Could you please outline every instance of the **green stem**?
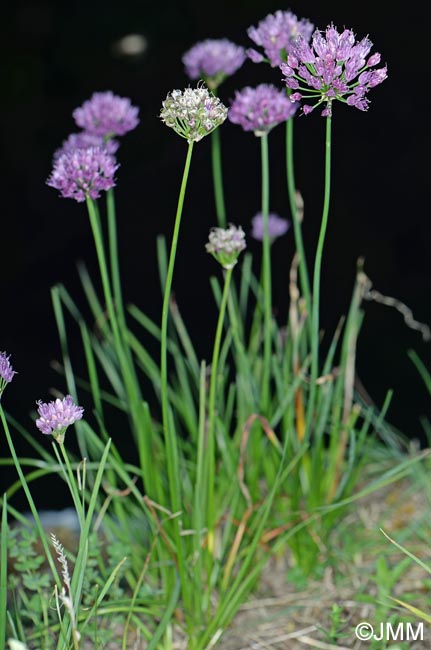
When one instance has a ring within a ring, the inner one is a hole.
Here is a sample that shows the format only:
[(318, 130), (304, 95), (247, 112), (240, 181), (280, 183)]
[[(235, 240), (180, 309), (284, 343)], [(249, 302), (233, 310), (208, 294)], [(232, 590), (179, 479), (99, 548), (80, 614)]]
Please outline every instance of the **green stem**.
[(123, 342), (112, 295), (107, 263), (99, 218), (95, 203), (91, 198), (87, 197), (87, 205), (99, 266), (105, 300), (114, 341), (114, 344), (127, 394), (130, 400), (130, 405), (132, 413), (132, 418), (137, 431), (141, 433), (145, 426), (142, 420), (142, 408), (140, 396), (134, 368), (130, 356), (127, 352), (126, 344)]
[(226, 227), (226, 213), (224, 197), (221, 154), (220, 135), (218, 127), (211, 134), (212, 173), (213, 179), (214, 196), (218, 226), (224, 228)]
[(295, 195), (296, 187), (294, 172), (293, 137), (293, 119), (286, 120), (286, 164), (288, 193), (293, 225), (295, 244), (299, 259), (299, 269), (301, 289), (305, 299), (308, 317), (307, 322), (310, 336), (311, 338), (311, 297), (309, 276), (302, 235), (302, 228), (299, 220), (296, 199)]
[[(166, 449), (167, 472), (170, 494), (170, 508), (174, 513), (183, 509), (181, 494), (182, 494), (180, 478), (177, 440), (169, 405), (168, 387), (167, 347), (168, 341), (167, 332), (168, 328), (169, 306), (178, 240), (184, 201), (193, 148), (193, 142), (189, 142), (177, 207), (173, 234), (172, 239), (163, 300), (161, 326), (161, 345), (160, 360), (162, 418)], [(175, 539), (177, 550), (178, 565), (184, 598), (190, 595), (187, 573), (182, 550), (183, 542), (180, 533), (180, 520), (177, 516), (173, 522)]]
[[(214, 497), (215, 489), (215, 432), (216, 402), (218, 379), (218, 367), (223, 329), (231, 279), (233, 268), (226, 270), (224, 286), (220, 307), (214, 342), (211, 366), (211, 373), (208, 403), (207, 453), (208, 465), (207, 518), (209, 561), (210, 567), (212, 566), (214, 543), (215, 511)], [(211, 567), (208, 573), (208, 579), (211, 580)]]
[(25, 477), (20, 464), (18, 457), (16, 453), (10, 433), (7, 421), (0, 400), (0, 418), (2, 422), (9, 448), (22, 486), (25, 494), (37, 528), (40, 540), (44, 549), (45, 554), (53, 576), (59, 588), (61, 588), (62, 583), (53, 559), (40, 518)]
[(271, 342), (272, 299), (271, 264), (271, 245), (268, 226), (269, 210), (269, 166), (268, 143), (268, 135), (266, 134), (261, 137), (262, 192), (262, 200), (261, 209), (263, 221), (262, 266), (262, 285), (264, 297), (264, 330), (263, 334), (264, 338), (263, 375), (262, 381), (261, 404), (262, 414), (266, 415), (269, 407), (270, 389)]
[(114, 191), (111, 187), (106, 194), (107, 215), (108, 227), (109, 254), (114, 303), (117, 309), (119, 317), (122, 323), (125, 321), (122, 294), (118, 254), (117, 236), (116, 213)]
[(320, 284), (322, 257), (328, 220), (330, 197), (331, 165), (331, 118), (329, 115), (326, 119), (325, 164), (324, 199), (321, 224), (315, 259), (313, 278), (312, 323), (311, 353), (312, 351), (310, 387), (306, 421), (306, 431), (308, 436), (310, 436), (316, 400), (316, 391), (317, 387), (316, 382), (318, 378), (319, 368), (319, 321), (320, 299)]

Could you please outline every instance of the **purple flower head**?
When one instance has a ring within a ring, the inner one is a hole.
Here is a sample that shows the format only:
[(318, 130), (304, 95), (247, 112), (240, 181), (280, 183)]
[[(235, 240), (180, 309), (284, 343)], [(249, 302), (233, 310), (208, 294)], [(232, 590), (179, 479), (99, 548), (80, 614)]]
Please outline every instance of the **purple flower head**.
[[(288, 220), (282, 218), (278, 215), (274, 213), (268, 213), (268, 232), (270, 240), (272, 241), (283, 235), (288, 231), (290, 224)], [(252, 219), (252, 237), (259, 241), (263, 241), (264, 235), (264, 227), (263, 216), (261, 212), (258, 212)]]
[(301, 35), (306, 42), (310, 40), (314, 25), (306, 19), (298, 20), (297, 16), (289, 11), (278, 10), (274, 14), (270, 14), (265, 18), (259, 22), (257, 28), (252, 26), (248, 28), (247, 33), (252, 41), (263, 48), (265, 57), (257, 51), (253, 49), (248, 50), (247, 54), (253, 62), (260, 62), (267, 59), (272, 67), (279, 66), (287, 57), (295, 40)]
[(52, 434), (59, 444), (63, 443), (66, 430), (73, 423), (82, 418), (84, 410), (82, 407), (75, 405), (71, 396), (67, 395), (65, 398), (45, 403), (41, 401), (37, 401), (39, 418), (36, 421), (37, 428), (44, 434)]
[(119, 147), (119, 141), (112, 139), (105, 140), (102, 136), (83, 131), (82, 132), (70, 134), (67, 139), (63, 141), (61, 148), (56, 150), (53, 157), (55, 161), (64, 153), (76, 149), (84, 149), (90, 147), (94, 147), (105, 148), (108, 153), (112, 155), (115, 154)]
[(89, 100), (85, 101), (83, 105), (73, 111), (73, 116), (77, 125), (86, 131), (93, 134), (108, 138), (115, 136), (120, 136), (134, 129), (139, 123), (138, 115), (139, 109), (131, 105), (131, 101), (127, 98), (123, 98), (113, 94), (111, 90), (106, 92), (95, 92)]
[(54, 163), (53, 171), (47, 181), (48, 185), (59, 190), (62, 196), (66, 198), (72, 198), (79, 202), (84, 201), (88, 198), (97, 199), (100, 195), (100, 191), (109, 189), (115, 185), (114, 175), (119, 166), (116, 162), (114, 157), (109, 154), (105, 148), (95, 147), (90, 147), (83, 149), (73, 149), (62, 154)]
[(291, 101), (284, 91), (270, 84), (261, 84), (255, 88), (246, 87), (240, 91), (236, 91), (235, 97), (232, 102), (228, 117), (230, 121), (241, 126), (246, 131), (253, 131), (256, 136), (266, 135), (270, 130), (278, 124), (285, 121), (293, 116), (297, 109), (297, 105)]
[(174, 90), (168, 94), (162, 105), (160, 117), (164, 123), (189, 142), (197, 142), (213, 131), (224, 122), (227, 116), (227, 107), (204, 86), (199, 86), (194, 89), (188, 87), (184, 91)]
[(0, 398), (7, 384), (11, 382), (13, 378), (16, 373), (13, 369), (9, 361), (10, 357), (4, 352), (0, 352)]
[(246, 58), (245, 52), (244, 48), (235, 44), (227, 39), (208, 39), (197, 43), (183, 55), (182, 60), (185, 66), (186, 74), (192, 79), (199, 79), (203, 78), (210, 89), (215, 89), (223, 82), (225, 78), (235, 73), (243, 64)]
[(224, 269), (229, 270), (234, 267), (240, 254), (246, 247), (245, 234), (241, 226), (237, 227), (229, 223), (229, 227), (225, 229), (218, 227), (212, 228), (209, 235), (209, 240), (206, 246), (206, 251), (211, 254), (222, 265)]
[(284, 81), (288, 88), (297, 91), (291, 95), (296, 99), (305, 98), (315, 100), (313, 105), (305, 104), (302, 109), (304, 114), (309, 114), (317, 106), (324, 103), (322, 116), (330, 116), (332, 112), (332, 104), (335, 99), (364, 111), (368, 109), (369, 101), (366, 96), (369, 90), (387, 79), (387, 66), (375, 70), (374, 66), (380, 63), (380, 53), (368, 56), (372, 46), (371, 41), (366, 37), (356, 43), (354, 32), (347, 29), (340, 33), (330, 24), (324, 33), (315, 30), (310, 46), (302, 36), (293, 43), (286, 62), (279, 65), (285, 77)]

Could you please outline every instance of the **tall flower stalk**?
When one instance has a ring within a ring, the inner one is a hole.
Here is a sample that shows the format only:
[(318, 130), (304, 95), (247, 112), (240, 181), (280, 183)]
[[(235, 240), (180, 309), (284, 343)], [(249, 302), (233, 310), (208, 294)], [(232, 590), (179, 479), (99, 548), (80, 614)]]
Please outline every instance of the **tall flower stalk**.
[[(165, 284), (162, 309), (160, 360), (162, 419), (165, 440), (171, 511), (177, 513), (182, 509), (182, 489), (180, 475), (179, 453), (176, 434), (169, 405), (168, 390), (168, 362), (167, 358), (169, 306), (181, 220), (194, 143), (211, 133), (226, 119), (227, 110), (217, 97), (209, 93), (207, 88), (199, 87), (195, 89), (173, 90), (164, 100), (160, 116), (163, 122), (188, 142), (188, 147), (178, 201)], [(191, 594), (189, 588), (185, 554), (183, 550), (184, 540), (181, 536), (180, 519), (174, 519), (174, 540), (177, 551), (177, 562), (186, 609), (191, 611)]]
[(317, 107), (324, 107), (320, 114), (326, 118), (324, 198), (321, 224), (316, 252), (313, 275), (313, 291), (311, 313), (311, 349), (312, 353), (311, 366), (310, 391), (307, 409), (306, 430), (311, 433), (316, 397), (316, 386), (319, 370), (319, 322), (321, 265), (329, 211), (331, 176), (331, 120), (334, 102), (338, 101), (363, 111), (368, 109), (369, 103), (368, 94), (370, 90), (384, 81), (387, 76), (386, 66), (377, 69), (373, 67), (380, 63), (381, 57), (379, 53), (368, 56), (373, 45), (367, 36), (357, 42), (353, 32), (346, 28), (340, 33), (334, 25), (329, 25), (325, 32), (315, 31), (312, 36), (310, 44), (302, 34), (292, 43), (286, 61), (280, 64), (291, 99), (295, 101), (310, 99), (314, 104), (303, 104), (302, 111), (304, 115), (308, 115)]
[(230, 226), (226, 229), (214, 228), (210, 233), (206, 249), (221, 265), (225, 271), (224, 287), (220, 304), (213, 349), (211, 365), (211, 373), (208, 402), (207, 437), (206, 453), (207, 499), (206, 505), (207, 515), (208, 542), (209, 560), (207, 573), (209, 581), (211, 580), (214, 550), (215, 508), (214, 500), (216, 473), (215, 468), (215, 438), (216, 404), (218, 381), (218, 368), (224, 321), (228, 302), (232, 273), (239, 255), (246, 248), (244, 232), (241, 227)]
[(261, 403), (261, 409), (264, 414), (268, 412), (270, 395), (271, 353), (272, 347), (271, 343), (272, 337), (272, 288), (271, 265), (271, 246), (269, 230), (269, 166), (268, 143), (268, 135), (264, 134), (261, 138), (261, 179), (262, 181), (261, 208), (263, 223), (262, 262), (262, 282), (264, 305), (264, 339), (263, 372)]
[(252, 131), (256, 137), (261, 138), (261, 172), (262, 176), (261, 205), (261, 210), (263, 222), (263, 239), (261, 285), (262, 285), (264, 322), (263, 333), (263, 368), (261, 384), (261, 410), (263, 414), (267, 413), (269, 406), (272, 345), (272, 292), (271, 269), (271, 243), (268, 223), (269, 219), (269, 173), (268, 134), (277, 125), (293, 117), (298, 106), (289, 99), (283, 91), (270, 84), (261, 84), (255, 88), (247, 87), (237, 92), (231, 106), (229, 117), (230, 121), (241, 126), (246, 131)]
[(311, 435), (313, 417), (316, 400), (317, 381), (319, 372), (319, 334), (320, 312), (320, 284), (322, 260), (328, 221), (330, 201), (331, 179), (331, 127), (332, 119), (329, 114), (326, 119), (324, 194), (321, 222), (314, 264), (313, 279), (311, 317), (311, 366), (310, 389), (307, 408), (306, 425), (306, 431)]

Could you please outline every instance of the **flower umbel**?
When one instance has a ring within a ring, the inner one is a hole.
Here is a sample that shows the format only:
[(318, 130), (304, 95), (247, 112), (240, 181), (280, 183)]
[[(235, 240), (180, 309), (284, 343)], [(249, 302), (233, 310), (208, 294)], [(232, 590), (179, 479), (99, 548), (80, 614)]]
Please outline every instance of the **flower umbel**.
[(9, 360), (11, 355), (7, 355), (6, 352), (0, 352), (0, 398), (5, 389), (7, 384), (11, 382), (13, 378), (16, 373), (13, 369)]
[(186, 74), (192, 79), (199, 79), (203, 78), (210, 89), (215, 89), (229, 76), (235, 73), (244, 63), (246, 56), (244, 48), (224, 38), (225, 39), (208, 39), (198, 42), (183, 55), (182, 60), (185, 66)]
[(138, 115), (139, 109), (131, 104), (130, 99), (121, 97), (113, 94), (111, 90), (104, 92), (95, 92), (90, 99), (84, 102), (82, 106), (73, 111), (73, 116), (77, 125), (88, 132), (108, 139), (114, 136), (120, 136), (134, 129), (139, 123)]
[(300, 35), (308, 42), (314, 29), (314, 25), (306, 19), (298, 20), (297, 16), (289, 11), (278, 10), (274, 14), (270, 14), (258, 23), (257, 28), (252, 26), (248, 28), (247, 34), (257, 45), (262, 47), (264, 51), (264, 55), (254, 49), (247, 50), (247, 56), (254, 62), (258, 63), (266, 60), (274, 67), (278, 66), (285, 61), (295, 39)]
[(66, 430), (72, 424), (83, 417), (84, 408), (76, 405), (68, 394), (65, 398), (45, 403), (41, 401), (37, 401), (39, 418), (36, 421), (36, 425), (43, 434), (52, 434), (59, 444), (63, 443)]
[(206, 246), (206, 251), (214, 256), (215, 259), (222, 265), (224, 269), (228, 270), (233, 268), (237, 262), (239, 255), (246, 247), (245, 234), (241, 226), (237, 227), (231, 224), (226, 229), (218, 227), (212, 228), (209, 235), (209, 240)]
[(354, 32), (346, 28), (340, 34), (335, 26), (329, 25), (325, 32), (315, 31), (310, 45), (300, 36), (293, 45), (287, 59), (287, 63), (282, 63), (280, 67), (284, 75), (287, 87), (294, 91), (290, 96), (293, 101), (308, 97), (317, 101), (314, 105), (303, 105), (303, 113), (308, 114), (317, 106), (324, 103), (323, 116), (330, 116), (332, 111), (332, 101), (338, 100), (365, 112), (370, 102), (366, 96), (369, 90), (387, 79), (387, 67), (373, 68), (381, 61), (381, 55), (377, 53), (369, 56), (373, 43), (366, 37), (356, 43)]
[(105, 148), (107, 152), (112, 155), (115, 154), (119, 147), (119, 142), (113, 139), (105, 140), (102, 136), (87, 132), (88, 131), (80, 131), (82, 132), (70, 134), (66, 140), (64, 140), (61, 147), (54, 152), (54, 160), (56, 160), (64, 153), (77, 149), (84, 149), (90, 147), (94, 147)]
[(172, 90), (163, 102), (160, 117), (164, 123), (189, 142), (197, 142), (214, 130), (226, 120), (228, 110), (220, 100), (211, 93), (203, 85), (194, 89), (189, 87), (184, 90)]
[(256, 88), (246, 87), (240, 91), (236, 91), (234, 100), (232, 102), (229, 113), (229, 120), (234, 123), (240, 125), (246, 131), (253, 131), (256, 136), (261, 136), (265, 135), (274, 127), (290, 118), (295, 114), (298, 105), (292, 102), (283, 90), (277, 88), (273, 85), (269, 84), (260, 84)]
[[(273, 241), (287, 232), (290, 226), (289, 221), (280, 217), (277, 213), (268, 213), (268, 232), (270, 240)], [(252, 219), (252, 237), (258, 241), (263, 241), (264, 235), (264, 229), (263, 216), (261, 212), (258, 212)]]
[(62, 196), (66, 198), (72, 198), (79, 202), (84, 201), (88, 198), (97, 199), (100, 195), (100, 191), (109, 189), (115, 185), (114, 175), (119, 166), (112, 155), (104, 148), (96, 147), (89, 147), (82, 149), (73, 149), (62, 154), (54, 161), (53, 171), (47, 181), (48, 185), (59, 190)]

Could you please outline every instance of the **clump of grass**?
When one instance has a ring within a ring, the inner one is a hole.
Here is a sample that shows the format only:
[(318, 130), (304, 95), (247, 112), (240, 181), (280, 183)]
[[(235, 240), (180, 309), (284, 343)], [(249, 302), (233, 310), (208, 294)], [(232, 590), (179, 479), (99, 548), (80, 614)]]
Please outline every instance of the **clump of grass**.
[[(349, 309), (329, 338), (326, 354), (322, 353), (320, 324), (320, 288), (322, 260), (330, 210), (332, 113), (337, 101), (365, 110), (368, 91), (386, 78), (386, 68), (377, 69), (379, 54), (367, 57), (371, 46), (366, 38), (358, 44), (349, 30), (340, 35), (333, 26), (308, 45), (312, 27), (306, 20), (300, 40), (288, 39), (278, 53), (287, 88), (281, 90), (266, 84), (237, 93), (230, 119), (260, 139), (262, 250), (260, 275), (255, 273), (242, 228), (227, 223), (228, 206), (222, 182), (220, 129), (229, 113), (223, 102), (203, 84), (167, 94), (160, 119), (187, 142), (171, 243), (160, 237), (157, 246), (163, 304), (160, 325), (134, 305), (124, 305), (118, 252), (115, 202), (116, 140), (137, 125), (138, 108), (112, 93), (98, 93), (73, 113), (78, 125), (86, 129), (79, 144), (71, 137), (57, 153), (49, 183), (65, 197), (85, 203), (101, 276), (92, 279), (83, 265), (78, 269), (86, 302), (82, 308), (62, 284), (51, 289), (63, 360), (57, 365), (69, 395), (47, 404), (39, 403), (37, 428), (52, 439), (51, 450), (0, 407), (0, 416), (18, 478), (3, 497), (1, 533), (0, 642), (44, 649), (83, 648), (88, 640), (97, 649), (112, 641), (124, 648), (139, 643), (149, 650), (172, 647), (174, 636), (192, 650), (215, 647), (249, 593), (254, 590), (268, 558), (290, 551), (297, 582), (318, 573), (320, 564), (329, 561), (335, 531), (357, 501), (409, 474), (424, 454), (407, 455), (385, 420), (392, 396), (390, 390), (379, 410), (363, 402), (355, 389), (356, 350), (363, 317), (362, 300), (370, 298), (370, 287), (360, 259)], [(212, 139), (212, 163), (218, 227), (210, 233), (207, 249), (221, 266), (209, 282), (218, 312), (211, 349), (201, 360), (172, 294), (188, 179), (193, 170), (192, 150), (208, 134)], [(323, 209), (311, 278), (302, 241), (303, 202), (295, 183), (293, 159), (293, 118), (309, 79), (314, 106), (303, 105), (304, 115), (322, 105), (325, 120)], [(277, 235), (271, 230), (269, 144), (282, 122), (286, 123), (286, 202), (290, 205), (296, 248), (290, 271), (286, 322), (278, 322), (273, 311), (271, 249)], [(53, 531), (46, 531), (34, 499), (35, 483), (53, 474), (67, 485), (79, 527), (76, 549), (69, 548)], [(319, 55), (318, 39), (325, 39), (328, 54), (334, 39), (340, 44), (342, 74), (322, 79), (319, 65), (301, 59)], [(69, 349), (70, 328), (79, 327), (86, 369), (79, 376)], [(23, 489), (34, 521), (34, 531), (10, 503), (16, 490)], [(326, 635), (331, 642), (341, 637), (342, 612), (334, 605)], [(0, 354), (0, 396), (14, 378), (8, 355)], [(13, 439), (21, 434), (33, 448), (35, 458), (18, 458)], [(71, 453), (65, 432), (74, 423), (79, 452)], [(223, 69), (209, 75), (213, 90), (224, 80)], [(382, 585), (387, 566), (380, 564), (378, 582)], [(263, 23), (260, 43), (270, 48)], [(96, 329), (82, 315), (89, 309)], [(286, 30), (298, 22), (289, 14)], [(151, 351), (154, 342), (161, 352), (155, 358)], [(131, 452), (120, 452), (126, 438)], [(85, 418), (77, 397), (86, 403)]]

